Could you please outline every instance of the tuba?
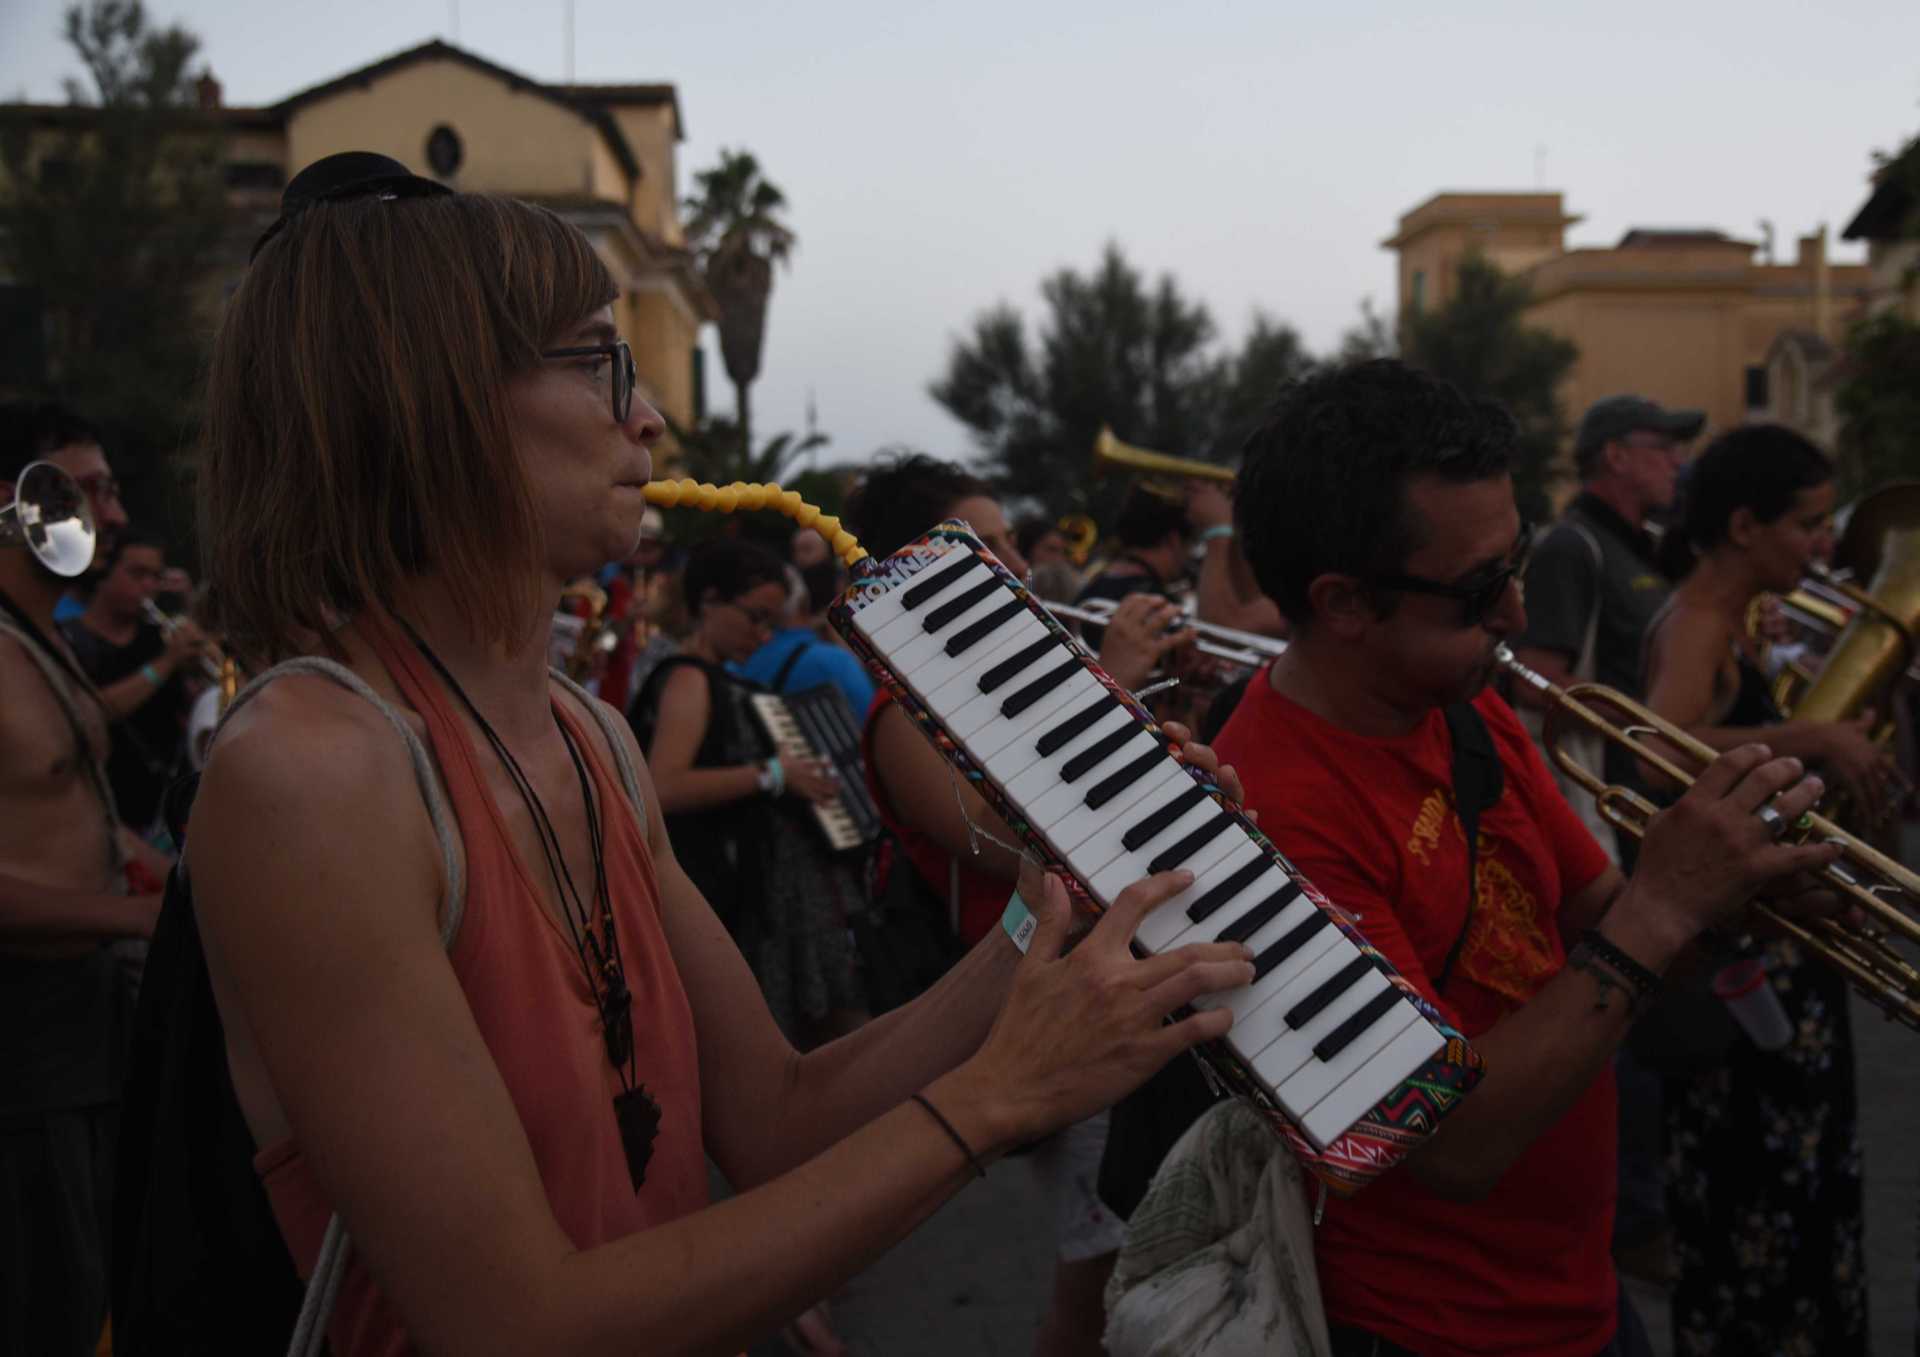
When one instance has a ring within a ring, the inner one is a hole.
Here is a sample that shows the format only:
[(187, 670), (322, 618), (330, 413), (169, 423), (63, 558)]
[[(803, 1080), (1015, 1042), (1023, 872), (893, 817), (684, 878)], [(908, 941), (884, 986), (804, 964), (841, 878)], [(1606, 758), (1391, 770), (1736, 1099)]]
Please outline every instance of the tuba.
[(1813, 582), (1845, 600), (1853, 612), (1811, 683), (1793, 706), (1796, 720), (1833, 721), (1849, 719), (1877, 701), (1918, 659), (1914, 640), (1920, 628), (1920, 484), (1904, 483), (1887, 486), (1864, 499), (1854, 512), (1835, 555), (1835, 564), (1851, 572), (1853, 579), (1870, 581), (1864, 589), (1820, 569), (1813, 572)]

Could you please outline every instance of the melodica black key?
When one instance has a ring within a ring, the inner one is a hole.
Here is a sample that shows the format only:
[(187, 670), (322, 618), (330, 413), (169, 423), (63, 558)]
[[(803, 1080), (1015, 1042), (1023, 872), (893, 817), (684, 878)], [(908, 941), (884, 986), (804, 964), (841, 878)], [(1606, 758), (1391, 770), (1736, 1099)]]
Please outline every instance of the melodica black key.
[(1194, 925), (1203, 922), (1226, 903), (1238, 895), (1262, 875), (1270, 871), (1273, 864), (1266, 858), (1256, 858), (1217, 885), (1211, 887), (1188, 907), (1187, 917)]
[(1011, 621), (1027, 612), (1026, 605), (1022, 602), (1015, 600), (964, 628), (948, 641), (945, 648), (946, 654), (951, 658), (958, 657)]
[(1176, 799), (1158, 808), (1127, 831), (1121, 840), (1126, 849), (1135, 850), (1152, 840), (1190, 810), (1209, 799), (1205, 788), (1195, 784)]
[(987, 570), (984, 562), (969, 554), (965, 559), (930, 573), (928, 579), (907, 588), (901, 596), (902, 606), (909, 611), (917, 609), (920, 605), (963, 577), (977, 570)]
[(1316, 911), (1315, 915), (1305, 919), (1297, 926), (1257, 955), (1254, 963), (1256, 983), (1313, 940), (1332, 921), (1326, 914)]
[(1072, 741), (1111, 711), (1118, 710), (1119, 704), (1112, 697), (1104, 695), (1043, 735), (1036, 742), (1037, 752), (1044, 757), (1051, 756), (1054, 752)]
[(1025, 711), (1074, 674), (1084, 669), (1082, 663), (1076, 658), (1069, 658), (1008, 698), (1001, 708), (1002, 716), (1013, 717)]
[(1149, 864), (1149, 872), (1155, 874), (1171, 870), (1180, 866), (1238, 823), (1233, 815), (1223, 811), (1219, 815), (1186, 835), (1155, 856)]
[(1405, 1002), (1404, 994), (1390, 986), (1377, 994), (1360, 1009), (1346, 1019), (1313, 1048), (1315, 1057), (1322, 1061), (1331, 1061), (1372, 1025)]
[(1297, 1029), (1306, 1026), (1314, 1017), (1360, 979), (1376, 969), (1371, 961), (1363, 955), (1356, 957), (1331, 978), (1286, 1013), (1287, 1026)]
[(1059, 648), (1058, 640), (1050, 635), (1035, 642), (982, 674), (978, 681), (979, 690), (984, 694), (994, 692), (1005, 683), (1040, 662)]
[(1060, 781), (1070, 783), (1076, 781), (1089, 770), (1096, 767), (1138, 735), (1138, 727), (1127, 727), (1095, 742), (1086, 749), (1065, 762), (1059, 770)]
[[(1300, 892), (1298, 885), (1289, 880), (1231, 922), (1218, 934), (1216, 940), (1222, 942), (1244, 942), (1283, 910)], [(1274, 962), (1282, 960), (1321, 927), (1325, 927), (1326, 915), (1316, 912), (1316, 917), (1303, 923), (1297, 939), (1291, 934), (1275, 943), (1272, 949)]]
[(990, 577), (984, 582), (967, 590), (958, 596), (934, 608), (924, 619), (923, 630), (929, 633), (940, 631), (975, 605), (991, 597), (1001, 587), (996, 579)]
[(1112, 801), (1136, 781), (1157, 767), (1167, 759), (1165, 751), (1157, 747), (1112, 774), (1090, 790), (1087, 795), (1086, 804), (1089, 808), (1098, 809)]

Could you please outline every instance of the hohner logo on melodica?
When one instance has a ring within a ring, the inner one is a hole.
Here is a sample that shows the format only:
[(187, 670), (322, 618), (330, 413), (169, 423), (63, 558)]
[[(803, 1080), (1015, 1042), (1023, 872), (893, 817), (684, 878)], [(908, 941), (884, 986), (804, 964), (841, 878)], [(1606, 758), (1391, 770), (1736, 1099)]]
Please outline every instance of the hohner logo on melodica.
[(1200, 1002), (1232, 1008), (1236, 1024), (1207, 1062), (1235, 1089), (1281, 1114), (1276, 1124), (1311, 1170), (1336, 1191), (1351, 1192), (1404, 1156), (1480, 1078), (1481, 1062), (1462, 1039), (1200, 774), (1179, 761), (1150, 717), (959, 523), (949, 523), (885, 561), (861, 561), (832, 624), (886, 681), (952, 764), (969, 778), (1015, 831), (1094, 908), (1105, 909), (1125, 886), (1151, 873), (1183, 867), (1196, 874), (1191, 887), (1147, 916), (1134, 945), (1148, 955), (1203, 939), (1242, 940), (1256, 953), (1254, 983)]

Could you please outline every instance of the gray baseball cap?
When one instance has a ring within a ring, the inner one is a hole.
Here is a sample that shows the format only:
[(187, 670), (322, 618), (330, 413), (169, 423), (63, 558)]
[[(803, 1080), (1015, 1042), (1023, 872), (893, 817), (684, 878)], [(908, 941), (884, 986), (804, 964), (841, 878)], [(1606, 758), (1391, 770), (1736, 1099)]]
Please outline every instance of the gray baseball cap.
[(1584, 461), (1610, 442), (1640, 431), (1659, 432), (1680, 440), (1690, 440), (1700, 432), (1706, 420), (1705, 412), (1697, 409), (1667, 410), (1650, 400), (1636, 395), (1624, 394), (1601, 399), (1588, 408), (1580, 421), (1575, 442), (1575, 455)]

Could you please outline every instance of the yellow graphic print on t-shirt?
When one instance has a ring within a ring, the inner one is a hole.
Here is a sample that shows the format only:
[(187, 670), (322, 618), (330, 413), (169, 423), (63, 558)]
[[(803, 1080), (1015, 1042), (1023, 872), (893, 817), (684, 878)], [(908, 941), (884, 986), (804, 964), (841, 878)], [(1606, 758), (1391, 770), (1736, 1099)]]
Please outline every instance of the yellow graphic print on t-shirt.
[[(1519, 1004), (1531, 998), (1553, 973), (1555, 963), (1550, 943), (1543, 929), (1539, 903), (1498, 856), (1498, 842), (1482, 832), (1477, 857), (1477, 888), (1472, 924), (1459, 962), (1460, 970), (1482, 986)], [(1444, 790), (1437, 788), (1423, 800), (1406, 841), (1406, 851), (1429, 868), (1443, 828), (1464, 842), (1464, 829)]]

